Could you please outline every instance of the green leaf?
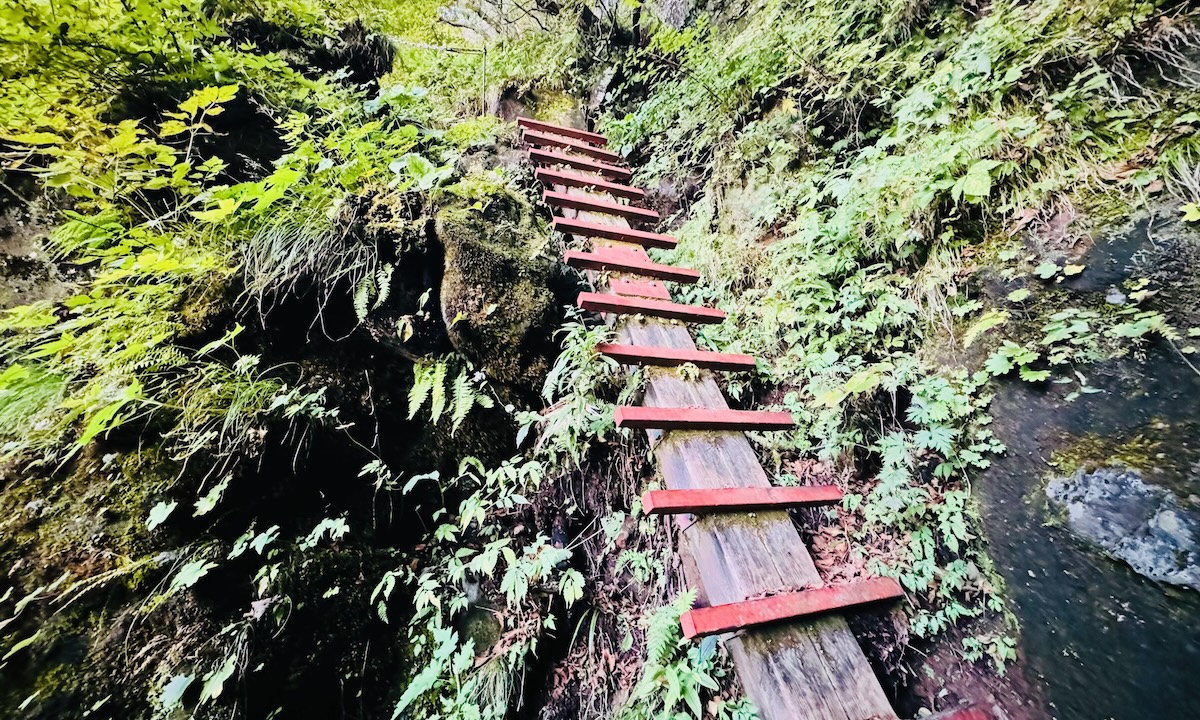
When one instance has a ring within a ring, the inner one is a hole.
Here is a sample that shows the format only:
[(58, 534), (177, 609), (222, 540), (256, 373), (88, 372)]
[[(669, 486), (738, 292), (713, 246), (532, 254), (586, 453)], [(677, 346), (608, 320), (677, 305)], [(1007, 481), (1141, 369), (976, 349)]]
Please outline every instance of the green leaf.
[(225, 660), (223, 664), (207, 675), (201, 692), (200, 699), (201, 705), (219, 697), (223, 690), (225, 682), (231, 677), (236, 667), (236, 653), (231, 653)]
[(1200, 222), (1200, 204), (1196, 203), (1190, 203), (1182, 206), (1182, 219), (1187, 222)]
[(180, 707), (183, 696), (194, 680), (194, 675), (175, 675), (171, 679), (164, 687), (159, 697), (159, 707), (163, 710), (171, 711)]
[(159, 501), (151, 510), (146, 522), (146, 527), (148, 531), (152, 531), (169, 517), (169, 516), (176, 508), (178, 504), (175, 500), (169, 503)]
[(1015, 290), (1007, 295), (1007, 299), (1012, 302), (1022, 302), (1031, 296), (1032, 292), (1026, 288), (1021, 288), (1016, 290)]
[(1059, 271), (1059, 267), (1056, 263), (1049, 261), (1044, 261), (1034, 269), (1034, 273), (1041, 279), (1049, 279), (1055, 276)]
[(204, 515), (213, 510), (227, 488), (230, 482), (231, 476), (226, 476), (223, 480), (208, 491), (205, 496), (196, 501), (194, 515), (196, 517)]
[(970, 347), (978, 338), (982, 334), (996, 327), (1007, 323), (1010, 317), (1008, 311), (994, 308), (987, 312), (964, 333), (963, 340), (964, 347)]
[(217, 563), (201, 560), (188, 563), (182, 567), (172, 579), (166, 594), (170, 596), (181, 590), (191, 587), (212, 569), (217, 567)]

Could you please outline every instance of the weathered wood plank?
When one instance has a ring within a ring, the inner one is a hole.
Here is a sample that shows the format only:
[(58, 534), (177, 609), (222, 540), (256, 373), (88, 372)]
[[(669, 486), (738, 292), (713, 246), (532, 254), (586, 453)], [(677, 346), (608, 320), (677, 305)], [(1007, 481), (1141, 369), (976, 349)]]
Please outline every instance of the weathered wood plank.
[(790, 413), (782, 412), (735, 410), (723, 408), (686, 407), (659, 408), (639, 406), (620, 406), (615, 409), (616, 426), (644, 429), (677, 430), (757, 430), (761, 431), (794, 429), (794, 421)]
[(753, 369), (757, 363), (753, 356), (741, 354), (670, 348), (663, 348), (605, 343), (597, 346), (597, 351), (628, 365), (640, 365), (669, 367), (690, 363), (698, 367), (715, 370), (740, 371)]
[(694, 270), (655, 263), (644, 258), (644, 252), (641, 257), (628, 252), (623, 253), (615, 252), (610, 248), (597, 248), (597, 252), (565, 251), (563, 260), (569, 266), (588, 270), (621, 272), (675, 282), (692, 283), (698, 281), (700, 274)]
[(609, 293), (597, 293), (585, 292), (578, 295), (577, 304), (583, 309), (596, 312), (619, 314), (641, 314), (660, 318), (675, 319), (692, 323), (705, 324), (720, 323), (726, 315), (721, 311), (713, 308), (681, 304), (648, 298), (621, 296)]
[(655, 211), (626, 204), (618, 203), (572, 193), (552, 191), (543, 191), (542, 200), (548, 204), (559, 207), (618, 216), (631, 220), (636, 220), (644, 222), (655, 222), (659, 220), (659, 214)]
[(599, 146), (607, 146), (607, 140), (603, 135), (580, 129), (558, 125), (525, 117), (519, 117), (516, 122), (519, 127), (536, 131), (552, 133), (584, 141)]
[[(748, 696), (754, 701), (763, 720), (895, 720), (895, 714), (843, 617), (832, 613), (803, 623), (781, 623), (739, 633), (725, 640)], [(753, 518), (737, 515), (709, 515), (697, 519), (680, 537), (680, 552), (691, 558), (685, 565), (696, 570), (698, 597), (708, 604), (735, 602), (772, 593), (821, 585), (821, 579), (787, 512), (767, 510)], [(738, 432), (663, 432), (648, 430), (664, 484), (671, 489), (741, 487), (772, 487), (745, 434)], [(696, 380), (685, 381), (677, 372), (650, 368), (643, 404), (653, 407), (728, 407), (714, 377), (706, 371)], [(662, 320), (630, 318), (615, 322), (618, 343), (684, 350), (697, 350), (687, 327)], [(621, 220), (584, 214), (579, 219), (620, 224)], [(609, 240), (598, 240), (596, 250), (608, 246), (634, 247)]]
[(528, 154), (532, 162), (541, 165), (560, 165), (598, 173), (602, 176), (618, 180), (630, 180), (633, 174), (627, 169), (581, 156), (541, 149), (529, 149)]
[(642, 495), (643, 511), (649, 514), (704, 514), (720, 512), (745, 512), (772, 509), (776, 510), (822, 506), (840, 503), (843, 497), (842, 490), (834, 485), (758, 488), (732, 487), (706, 489), (649, 490)]
[(611, 182), (594, 175), (569, 172), (545, 168), (540, 168), (535, 171), (535, 178), (544, 183), (551, 186), (561, 186), (565, 188), (577, 188), (606, 193), (616, 197), (632, 200), (643, 200), (646, 195), (645, 191), (638, 188), (623, 184)]
[(523, 138), (528, 144), (539, 147), (558, 147), (606, 162), (621, 162), (621, 156), (614, 152), (592, 144), (572, 138), (525, 128), (522, 134)]
[(565, 233), (584, 237), (608, 239), (637, 244), (647, 248), (669, 249), (675, 247), (677, 240), (670, 235), (628, 228), (627, 224), (618, 227), (605, 222), (592, 222), (571, 218), (555, 217), (552, 222), (553, 229)]
[(670, 292), (662, 281), (619, 278), (610, 278), (609, 285), (613, 292), (618, 295), (642, 297), (669, 301), (671, 297)]
[(684, 638), (692, 638), (741, 630), (761, 625), (887, 600), (894, 600), (903, 596), (903, 591), (897, 581), (891, 578), (874, 578), (861, 581), (781, 594), (772, 596), (690, 610), (681, 617)]

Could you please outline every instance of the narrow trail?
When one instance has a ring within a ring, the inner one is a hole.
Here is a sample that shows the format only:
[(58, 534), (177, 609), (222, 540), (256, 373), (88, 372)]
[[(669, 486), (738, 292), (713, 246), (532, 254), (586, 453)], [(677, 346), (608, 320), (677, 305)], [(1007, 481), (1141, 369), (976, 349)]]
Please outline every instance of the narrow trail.
[[(637, 229), (630, 223), (657, 222), (658, 214), (634, 204), (645, 199), (645, 192), (625, 184), (633, 177), (601, 135), (522, 118), (518, 122), (538, 179), (548, 186), (542, 199), (559, 212), (553, 226), (590, 250), (566, 252), (566, 264), (586, 271), (594, 291), (579, 294), (581, 308), (600, 313), (614, 326), (618, 342), (597, 349), (627, 366), (646, 366), (647, 380), (643, 406), (616, 408), (616, 425), (646, 430), (657, 458), (665, 490), (647, 491), (642, 502), (647, 513), (669, 515), (681, 527), (681, 550), (687, 583), (697, 591), (697, 605), (680, 619), (685, 638), (721, 634), (733, 656), (744, 687), (764, 720), (893, 720), (897, 717), (839, 609), (902, 598), (900, 584), (887, 577), (825, 587), (787, 509), (840, 503), (842, 493), (836, 486), (773, 487), (743, 431), (786, 430), (794, 426), (790, 413), (730, 410), (713, 372), (754, 367), (752, 356), (698, 350), (686, 324), (719, 323), (726, 318), (721, 310), (673, 303), (666, 282), (695, 283), (699, 273), (650, 261), (646, 247), (673, 248), (677, 241), (668, 235)], [(673, 369), (686, 362), (703, 369), (696, 379), (687, 379)]]

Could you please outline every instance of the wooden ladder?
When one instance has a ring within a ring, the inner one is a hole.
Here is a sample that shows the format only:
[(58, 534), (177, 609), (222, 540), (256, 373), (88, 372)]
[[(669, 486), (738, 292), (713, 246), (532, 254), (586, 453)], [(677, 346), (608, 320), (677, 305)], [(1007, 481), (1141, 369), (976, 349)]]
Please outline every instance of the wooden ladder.
[(697, 282), (698, 272), (651, 262), (646, 247), (671, 248), (676, 240), (668, 235), (631, 228), (629, 221), (652, 222), (658, 215), (635, 205), (646, 193), (621, 182), (632, 177), (601, 135), (523, 118), (518, 120), (539, 180), (549, 186), (543, 200), (559, 213), (554, 228), (592, 246), (590, 251), (567, 251), (566, 264), (587, 271), (596, 291), (580, 294), (579, 306), (602, 314), (615, 325), (618, 342), (601, 345), (596, 350), (629, 365), (672, 367), (690, 362), (705, 371), (694, 381), (674, 372), (654, 372), (648, 379), (643, 405), (616, 408), (617, 426), (645, 429), (655, 449), (666, 490), (651, 490), (642, 497), (645, 512), (680, 517), (689, 529), (681, 535), (681, 550), (690, 557), (688, 582), (697, 589), (697, 605), (680, 619), (685, 637), (724, 634), (744, 687), (765, 720), (894, 720), (896, 716), (848, 626), (836, 610), (902, 597), (900, 586), (888, 577), (825, 587), (786, 509), (839, 503), (842, 493), (835, 486), (773, 487), (743, 431), (786, 430), (794, 425), (789, 413), (730, 410), (712, 372), (753, 369), (756, 360), (748, 355), (698, 350), (685, 323), (723, 322), (725, 314), (717, 309), (673, 303), (664, 282)]

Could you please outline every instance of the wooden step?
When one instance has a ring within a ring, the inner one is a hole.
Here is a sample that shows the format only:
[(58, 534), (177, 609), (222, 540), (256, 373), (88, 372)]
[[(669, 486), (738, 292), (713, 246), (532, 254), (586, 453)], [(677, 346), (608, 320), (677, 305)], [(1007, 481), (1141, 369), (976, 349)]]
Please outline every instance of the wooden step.
[(684, 638), (692, 638), (740, 630), (775, 622), (784, 621), (864, 604), (900, 598), (904, 594), (898, 582), (891, 578), (877, 578), (868, 580), (776, 595), (769, 597), (694, 609), (683, 614), (680, 620)]
[(581, 156), (540, 149), (531, 149), (527, 151), (531, 161), (536, 164), (547, 165), (563, 165), (578, 169), (597, 173), (605, 177), (621, 180), (629, 180), (633, 176), (630, 170)]
[(595, 237), (639, 244), (645, 247), (668, 249), (675, 247), (677, 240), (673, 237), (668, 235), (622, 227), (567, 218), (555, 217), (552, 223), (553, 229), (561, 232), (584, 237)]
[(655, 490), (644, 493), (642, 497), (643, 511), (649, 514), (698, 514), (740, 512), (774, 509), (780, 510), (785, 509), (833, 505), (841, 502), (843, 494), (839, 487), (826, 485), (801, 487), (739, 487), (696, 489)]
[(621, 161), (621, 156), (615, 152), (568, 137), (540, 132), (535, 130), (525, 129), (523, 135), (524, 142), (537, 147), (558, 147), (602, 161), (611, 163)]
[(701, 275), (694, 270), (656, 263), (624, 253), (616, 252), (609, 248), (599, 248), (593, 253), (574, 251), (565, 251), (563, 260), (569, 266), (581, 269), (627, 273), (669, 281), (684, 283), (696, 283)]
[(647, 298), (629, 297), (590, 292), (583, 292), (578, 296), (577, 303), (583, 309), (596, 312), (629, 315), (639, 314), (661, 318), (672, 319), (701, 324), (713, 324), (722, 322), (726, 316), (724, 312), (714, 308), (679, 304), (668, 301)]
[(607, 181), (597, 177), (569, 172), (545, 168), (535, 170), (535, 178), (546, 184), (587, 189), (607, 193), (614, 196), (631, 200), (641, 200), (645, 198), (646, 192), (636, 187)]
[(790, 413), (784, 412), (756, 411), (704, 408), (666, 408), (635, 406), (618, 406), (615, 412), (616, 426), (644, 429), (677, 430), (787, 430), (794, 428), (794, 421)]
[(602, 135), (584, 130), (557, 125), (520, 116), (517, 120), (518, 126), (524, 129), (556, 134), (584, 141), (594, 145), (607, 146), (607, 139)]
[(568, 208), (583, 211), (601, 213), (647, 222), (657, 222), (660, 217), (657, 212), (647, 209), (585, 196), (577, 195), (547, 190), (543, 192), (543, 201), (551, 205), (562, 208)]
[(633, 345), (607, 344), (597, 345), (596, 350), (617, 360), (623, 364), (672, 367), (688, 363), (711, 370), (735, 371), (752, 370), (757, 364), (753, 356), (742, 354), (713, 352), (694, 349), (684, 349)]
[(609, 282), (609, 289), (618, 295), (631, 296), (664, 300), (671, 300), (671, 294), (663, 282), (655, 280), (634, 280), (619, 278), (611, 278)]

